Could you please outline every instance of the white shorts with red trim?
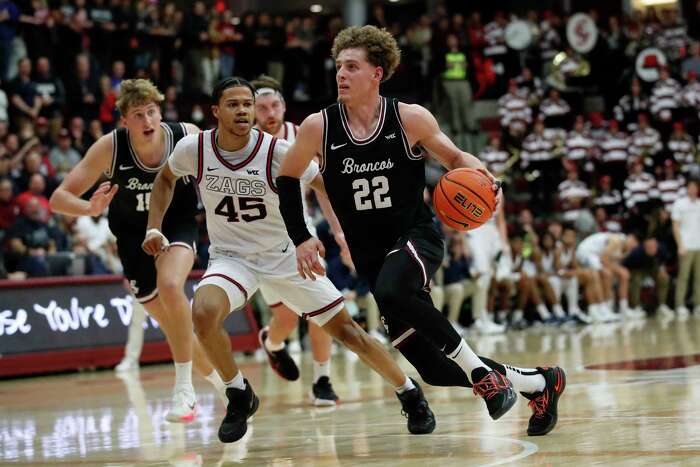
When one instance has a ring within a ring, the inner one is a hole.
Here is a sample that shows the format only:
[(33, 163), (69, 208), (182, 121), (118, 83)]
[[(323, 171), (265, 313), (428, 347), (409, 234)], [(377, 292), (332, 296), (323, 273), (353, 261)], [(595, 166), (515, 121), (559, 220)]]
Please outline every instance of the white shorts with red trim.
[(224, 290), (228, 297), (231, 311), (241, 308), (259, 288), (265, 291), (265, 297), (270, 304), (284, 303), (302, 318), (311, 320), (319, 326), (323, 326), (344, 308), (343, 297), (326, 276), (318, 277), (315, 281), (302, 279), (297, 270), (295, 250), (292, 246), (285, 254), (276, 249), (266, 253), (243, 257), (235, 255), (212, 255), (209, 265), (198, 286), (214, 285)]

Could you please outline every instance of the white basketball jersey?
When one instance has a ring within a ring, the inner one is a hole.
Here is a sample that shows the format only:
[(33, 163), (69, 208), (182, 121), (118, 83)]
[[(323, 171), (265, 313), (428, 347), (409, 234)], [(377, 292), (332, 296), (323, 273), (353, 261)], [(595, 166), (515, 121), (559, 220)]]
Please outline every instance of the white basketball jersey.
[(291, 143), (295, 142), (297, 131), (297, 126), (291, 122), (285, 120), (284, 124), (284, 132), (281, 138)]
[(616, 234), (605, 232), (599, 232), (586, 237), (580, 244), (578, 248), (578, 252), (596, 256), (601, 256), (605, 250), (608, 243)]
[(198, 184), (202, 202), (205, 208), (208, 233), (213, 251), (222, 250), (247, 255), (266, 251), (290, 241), (279, 208), (279, 200), (271, 173), (274, 147), (278, 140), (267, 133), (254, 129), (249, 136), (257, 141), (252, 152), (236, 164), (228, 163), (220, 153), (215, 143), (215, 130), (205, 131), (201, 134), (198, 147), (201, 157)]

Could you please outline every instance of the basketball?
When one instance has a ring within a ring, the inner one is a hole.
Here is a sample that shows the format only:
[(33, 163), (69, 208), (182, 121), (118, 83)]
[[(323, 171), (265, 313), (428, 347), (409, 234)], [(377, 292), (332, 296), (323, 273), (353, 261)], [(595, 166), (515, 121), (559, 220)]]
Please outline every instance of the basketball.
[(480, 226), (490, 219), (496, 205), (495, 193), (492, 187), (493, 183), (486, 175), (473, 168), (459, 168), (451, 171), (442, 176), (434, 191), (433, 199), (435, 211), (442, 222), (454, 229), (461, 231), (468, 231)]

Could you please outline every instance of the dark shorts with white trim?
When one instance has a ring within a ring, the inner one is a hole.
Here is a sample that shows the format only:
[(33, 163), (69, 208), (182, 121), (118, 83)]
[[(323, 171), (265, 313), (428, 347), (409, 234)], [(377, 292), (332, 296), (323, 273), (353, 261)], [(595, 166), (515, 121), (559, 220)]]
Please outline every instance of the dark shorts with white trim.
[[(410, 229), (396, 241), (392, 247), (387, 250), (362, 251), (352, 254), (353, 260), (359, 273), (368, 279), (371, 291), (375, 290), (378, 277), (386, 261), (387, 257), (398, 252), (405, 252), (410, 260), (409, 267), (416, 267), (423, 283), (421, 289), (416, 291), (419, 297), (430, 302), (430, 282), (442, 263), (445, 252), (445, 244), (444, 237), (437, 223), (429, 222), (420, 224)], [(400, 340), (411, 329), (403, 323), (393, 323), (386, 317), (382, 315), (382, 321), (392, 341)], [(385, 276), (382, 280), (388, 280)]]
[[(125, 233), (116, 233), (118, 253), (123, 267), (125, 277), (129, 283), (133, 294), (139, 302), (146, 303), (157, 297), (157, 272), (155, 264), (155, 258), (147, 254), (142, 248), (145, 232), (141, 233), (139, 229), (138, 234), (133, 232)], [(196, 252), (195, 243), (198, 236), (197, 224), (194, 220), (190, 221), (181, 221), (175, 224), (163, 226), (163, 233), (170, 243), (171, 247), (184, 247)]]

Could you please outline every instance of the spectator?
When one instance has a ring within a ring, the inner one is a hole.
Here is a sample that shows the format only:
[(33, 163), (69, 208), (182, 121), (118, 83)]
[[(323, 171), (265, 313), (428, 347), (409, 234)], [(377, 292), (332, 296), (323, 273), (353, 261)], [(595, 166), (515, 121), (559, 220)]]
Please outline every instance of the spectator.
[(126, 67), (124, 62), (120, 60), (115, 60), (112, 65), (112, 73), (110, 79), (111, 88), (118, 94), (120, 90), (121, 83), (125, 78)]
[(593, 205), (597, 208), (603, 208), (608, 216), (617, 217), (621, 215), (623, 204), (623, 199), (620, 191), (612, 186), (612, 178), (608, 175), (600, 177), (600, 188), (593, 200)]
[(689, 312), (686, 306), (686, 294), (691, 271), (694, 277), (693, 292), (694, 313), (700, 315), (700, 234), (700, 201), (698, 197), (700, 190), (700, 182), (691, 179), (687, 185), (687, 195), (676, 200), (672, 208), (673, 232), (677, 247), (678, 255), (680, 261), (678, 278), (676, 287), (675, 306), (677, 314), (682, 317), (687, 316)]
[(489, 139), (489, 143), (479, 154), (480, 158), (485, 164), (490, 172), (496, 176), (504, 175), (511, 155), (507, 150), (502, 147), (501, 139), (499, 133), (493, 133)]
[(557, 185), (561, 179), (560, 174), (561, 165), (558, 159), (558, 155), (555, 150), (555, 141), (545, 135), (543, 119), (538, 119), (531, 134), (527, 136), (523, 142), (521, 156), (521, 165), (532, 177), (531, 185), (532, 203), (547, 209), (551, 209), (552, 187)]
[(593, 168), (592, 163), (596, 148), (596, 144), (594, 140), (586, 130), (584, 116), (577, 116), (575, 122), (573, 130), (567, 134), (565, 142), (566, 151), (564, 160), (575, 164), (579, 172), (586, 171), (590, 172)]
[(43, 175), (36, 173), (30, 177), (28, 190), (19, 194), (14, 201), (22, 214), (26, 214), (28, 209), (29, 202), (36, 200), (41, 208), (41, 212), (37, 214), (39, 218), (42, 222), (47, 223), (51, 217), (51, 211), (48, 198), (46, 196), (46, 183)]
[(4, 90), (0, 88), (0, 123), (4, 123), (6, 124), (9, 122), (8, 107), (9, 102), (8, 101), (7, 95)]
[[(562, 204), (562, 207), (565, 212), (576, 210), (581, 205), (581, 201), (591, 196), (591, 194), (587, 184), (579, 179), (578, 171), (575, 166), (570, 166), (567, 172), (567, 178), (558, 185), (558, 196)], [(574, 220), (565, 214), (563, 218), (567, 221)]]
[(102, 215), (97, 217), (84, 216), (78, 217), (73, 225), (72, 231), (74, 235), (74, 241), (84, 247), (89, 254), (87, 258), (88, 263), (87, 272), (90, 274), (118, 274), (122, 272), (122, 268), (121, 263), (117, 254), (116, 243), (116, 239), (110, 230), (108, 224), (107, 216)]
[(203, 89), (204, 79), (204, 74), (203, 63), (208, 53), (206, 46), (209, 40), (208, 27), (208, 20), (206, 12), (206, 4), (202, 1), (195, 1), (191, 10), (186, 16), (180, 32), (183, 43), (188, 45), (186, 52), (187, 54), (185, 64), (186, 88), (189, 93), (197, 96), (208, 91)]
[(532, 120), (532, 111), (528, 103), (527, 95), (521, 90), (519, 90), (515, 80), (509, 81), (508, 93), (504, 95), (498, 100), (499, 112), (501, 118), (500, 122), (502, 127), (516, 144), (514, 145), (519, 146)]
[(600, 172), (609, 176), (617, 189), (622, 188), (627, 172), (627, 163), (629, 155), (629, 150), (630, 140), (627, 134), (619, 129), (619, 125), (617, 120), (612, 119), (609, 122), (608, 130), (603, 138), (599, 141), (600, 161), (601, 161)]
[(690, 56), (685, 59), (682, 64), (681, 69), (681, 76), (687, 79), (692, 71), (696, 76), (700, 74), (700, 42), (693, 42), (690, 48)]
[(10, 100), (12, 104), (13, 121), (15, 126), (20, 127), (25, 121), (33, 122), (37, 118), (42, 107), (42, 100), (37, 89), (36, 83), (31, 80), (31, 72), (32, 68), (31, 61), (27, 58), (21, 58), (18, 63), (18, 75), (10, 82), (8, 86), (10, 90)]
[(668, 258), (668, 252), (654, 237), (644, 239), (643, 243), (632, 249), (622, 261), (622, 265), (630, 271), (629, 306), (633, 309), (641, 309), (641, 303), (640, 296), (643, 280), (651, 277), (655, 282), (658, 305), (657, 312), (665, 314), (672, 314), (673, 312), (667, 305), (670, 278), (665, 268), (665, 263)]
[(685, 195), (685, 188), (686, 182), (684, 177), (676, 173), (676, 164), (671, 160), (665, 160), (663, 167), (663, 172), (661, 176), (657, 178), (657, 187), (661, 201), (666, 209), (670, 211), (676, 200)]
[(8, 250), (6, 257), (9, 272), (20, 271), (24, 272), (30, 277), (38, 277), (50, 275), (52, 271), (46, 257), (62, 248), (65, 252), (67, 245), (67, 239), (60, 231), (45, 221), (45, 211), (37, 198), (31, 198), (27, 203), (24, 213), (20, 215), (15, 223), (8, 232)]
[(56, 178), (58, 182), (62, 181), (65, 176), (82, 158), (80, 154), (71, 146), (70, 132), (66, 128), (62, 128), (58, 134), (58, 144), (52, 148), (49, 154), (49, 160), (56, 172)]
[(544, 117), (545, 126), (548, 128), (568, 128), (570, 125), (570, 117), (569, 117), (571, 109), (569, 105), (565, 100), (561, 98), (559, 90), (552, 88), (549, 92), (547, 98), (542, 101), (539, 107), (540, 114)]
[(645, 165), (651, 166), (656, 161), (656, 157), (660, 154), (662, 147), (661, 139), (659, 131), (649, 126), (649, 122), (648, 117), (644, 114), (638, 115), (638, 129), (631, 136), (631, 140), (630, 155), (637, 157), (642, 159)]
[(533, 75), (531, 69), (527, 67), (525, 67), (520, 75), (515, 78), (518, 89), (526, 91), (525, 95), (528, 97), (528, 104), (532, 107), (537, 107), (543, 97), (544, 93), (543, 85), (539, 77)]
[(162, 104), (162, 109), (163, 121), (170, 122), (175, 122), (180, 120), (179, 115), (178, 105), (177, 98), (177, 90), (175, 86), (169, 86), (165, 91), (164, 96), (164, 100)]
[(632, 163), (631, 171), (624, 184), (624, 194), (625, 205), (629, 208), (638, 207), (642, 208), (648, 205), (652, 199), (658, 198), (658, 191), (654, 177), (648, 173), (644, 172), (644, 164), (638, 159)]
[(12, 181), (8, 178), (2, 178), (0, 181), (0, 231), (6, 231), (13, 225), (19, 213), (19, 209), (14, 199), (13, 186)]
[(8, 78), (8, 72), (10, 65), (10, 59), (12, 56), (13, 42), (16, 35), (20, 12), (16, 4), (10, 0), (0, 0), (0, 83), (4, 85)]
[(101, 100), (99, 81), (91, 65), (89, 56), (85, 54), (79, 54), (75, 60), (75, 75), (72, 80), (68, 82), (67, 89), (67, 99), (69, 108), (72, 115), (81, 117), (85, 119), (92, 119), (98, 117), (99, 108), (99, 104)]
[(682, 173), (689, 174), (697, 172), (696, 149), (692, 139), (685, 131), (682, 122), (675, 122), (672, 133), (667, 144), (667, 151), (673, 158), (680, 168)]
[[(88, 11), (88, 17), (91, 23), (89, 35), (92, 44), (111, 44), (113, 41), (113, 34), (116, 29), (114, 21), (112, 9), (106, 4), (106, 0), (92, 0), (92, 4)], [(101, 68), (105, 70), (108, 69), (111, 62), (113, 47), (102, 47), (98, 45), (92, 49), (96, 55), (97, 60)]]
[(450, 125), (454, 142), (465, 151), (468, 147), (466, 143), (468, 139), (466, 133), (470, 131), (472, 126), (471, 119), (472, 93), (467, 74), (467, 57), (459, 48), (458, 37), (454, 34), (449, 34), (447, 40), (448, 51), (445, 56), (446, 69), (442, 72), (442, 83), (450, 111)]
[(461, 309), (465, 299), (469, 297), (474, 291), (474, 283), (472, 280), (472, 259), (465, 241), (464, 236), (460, 233), (456, 232), (449, 238), (447, 247), (448, 253), (443, 271), (443, 275), (445, 294), (448, 310), (448, 318), (452, 325), (459, 334), (463, 335), (465, 331), (460, 322)]
[(48, 57), (38, 57), (36, 64), (36, 76), (35, 81), (36, 85), (36, 89), (42, 100), (42, 106), (40, 111), (40, 115), (50, 120), (56, 120), (60, 122), (62, 109), (65, 103), (65, 90), (62, 81), (52, 73), (50, 63)]
[(91, 144), (89, 136), (85, 130), (85, 123), (82, 117), (78, 116), (75, 116), (70, 119), (69, 130), (72, 142), (72, 146), (83, 155), (85, 153)]
[(649, 111), (649, 101), (642, 93), (642, 88), (639, 79), (634, 78), (631, 83), (630, 94), (623, 96), (615, 107), (614, 110), (615, 119), (620, 123), (621, 127), (626, 129), (629, 133), (637, 130), (637, 123), (640, 115)]
[(694, 123), (694, 126), (697, 130), (697, 123), (700, 118), (700, 84), (697, 80), (698, 74), (694, 71), (690, 71), (687, 76), (687, 83), (680, 92), (680, 105), (682, 118)]
[(679, 106), (679, 98), (681, 89), (680, 85), (675, 79), (671, 78), (668, 68), (662, 67), (660, 70), (660, 79), (654, 85), (650, 100), (651, 105), (650, 109), (652, 113), (659, 122), (666, 123), (671, 121)]
[(236, 47), (242, 39), (242, 35), (236, 31), (236, 27), (233, 23), (233, 14), (231, 10), (227, 8), (214, 20), (210, 23), (209, 32), (212, 42), (217, 45), (219, 56), (219, 65), (220, 77), (234, 76)]

